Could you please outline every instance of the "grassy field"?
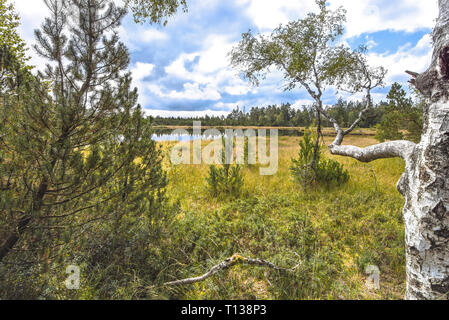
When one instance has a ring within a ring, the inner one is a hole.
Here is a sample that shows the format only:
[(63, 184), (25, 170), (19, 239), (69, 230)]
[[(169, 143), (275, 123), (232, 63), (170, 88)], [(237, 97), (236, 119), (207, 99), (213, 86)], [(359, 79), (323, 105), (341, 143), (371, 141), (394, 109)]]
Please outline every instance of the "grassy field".
[[(214, 265), (235, 253), (246, 257), (266, 259), (282, 267), (288, 268), (298, 265), (294, 272), (288, 273), (252, 266), (237, 266), (216, 275), (201, 283), (168, 289), (170, 297), (185, 299), (402, 299), (405, 289), (405, 275), (404, 228), (402, 218), (403, 201), (395, 186), (400, 177), (404, 165), (401, 159), (379, 160), (369, 164), (364, 164), (348, 158), (334, 157), (349, 170), (350, 180), (344, 187), (331, 189), (312, 187), (304, 189), (293, 180), (289, 171), (292, 157), (297, 157), (299, 137), (279, 137), (279, 172), (273, 176), (260, 176), (258, 168), (244, 168), (245, 185), (242, 196), (237, 199), (214, 199), (207, 191), (205, 179), (208, 173), (208, 165), (188, 165), (172, 166), (166, 163), (169, 179), (168, 198), (180, 208), (172, 228), (177, 231), (168, 241), (179, 242), (179, 256), (167, 272), (169, 280), (201, 275)], [(380, 270), (380, 290), (368, 289), (365, 283), (367, 276), (364, 269), (369, 265), (377, 265)], [(376, 143), (373, 137), (352, 135), (344, 143), (365, 146)], [(174, 143), (164, 142), (163, 147), (167, 152)]]

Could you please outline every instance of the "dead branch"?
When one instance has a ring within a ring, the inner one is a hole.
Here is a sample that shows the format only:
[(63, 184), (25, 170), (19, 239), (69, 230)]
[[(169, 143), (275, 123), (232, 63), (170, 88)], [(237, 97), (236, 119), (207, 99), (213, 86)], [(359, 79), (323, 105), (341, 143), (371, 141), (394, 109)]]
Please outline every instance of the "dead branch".
[(418, 77), (419, 75), (419, 73), (411, 71), (406, 70), (405, 72), (410, 75), (414, 78)]
[(173, 281), (165, 283), (164, 286), (174, 286), (191, 284), (203, 281), (220, 271), (228, 269), (233, 266), (240, 264), (245, 264), (249, 265), (262, 266), (279, 271), (287, 272), (291, 272), (295, 270), (300, 264), (299, 264), (293, 268), (289, 269), (279, 267), (268, 261), (260, 259), (247, 258), (237, 254), (212, 267), (209, 271), (202, 275), (197, 277), (189, 278), (181, 280)]

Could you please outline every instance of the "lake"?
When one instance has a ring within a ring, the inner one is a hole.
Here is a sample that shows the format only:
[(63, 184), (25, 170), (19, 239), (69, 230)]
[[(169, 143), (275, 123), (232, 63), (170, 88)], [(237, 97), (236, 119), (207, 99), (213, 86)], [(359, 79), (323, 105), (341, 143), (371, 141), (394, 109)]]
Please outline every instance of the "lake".
[[(188, 133), (182, 134), (173, 134), (174, 130), (170, 129), (166, 129), (156, 128), (153, 134), (152, 139), (156, 141), (191, 141), (200, 139), (205, 140), (212, 140), (219, 139), (222, 137), (226, 137), (225, 133), (225, 129), (218, 128), (216, 129), (222, 133), (219, 135), (210, 135), (204, 134), (206, 129), (201, 130), (202, 134), (193, 134), (193, 129), (183, 129)], [(303, 136), (303, 131), (295, 130), (278, 130), (278, 136)], [(270, 131), (266, 130), (268, 137)]]

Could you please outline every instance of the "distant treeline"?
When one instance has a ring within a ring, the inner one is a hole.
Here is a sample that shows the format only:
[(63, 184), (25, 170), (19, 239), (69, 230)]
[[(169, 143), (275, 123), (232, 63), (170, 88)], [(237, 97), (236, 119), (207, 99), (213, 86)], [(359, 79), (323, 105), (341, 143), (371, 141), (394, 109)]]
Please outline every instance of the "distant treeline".
[[(267, 126), (290, 127), (306, 127), (312, 125), (316, 118), (315, 109), (311, 106), (304, 106), (299, 109), (293, 108), (291, 104), (286, 103), (281, 105), (271, 105), (267, 107), (253, 107), (247, 112), (238, 107), (231, 112), (227, 117), (223, 116), (209, 116), (185, 118), (177, 117), (157, 117), (153, 118), (153, 124), (161, 126), (167, 125), (174, 126), (191, 126), (193, 121), (201, 121), (203, 126)], [(341, 124), (346, 127), (350, 126), (358, 117), (360, 111), (364, 108), (365, 104), (360, 102), (350, 102), (339, 100), (336, 104), (328, 108), (328, 112), (333, 117)], [(366, 115), (363, 121), (360, 123), (360, 127), (365, 128), (373, 127), (380, 123), (384, 114), (388, 111), (387, 109), (388, 103), (384, 102), (380, 102), (373, 107)], [(322, 125), (326, 127), (333, 126), (330, 122), (322, 118)]]

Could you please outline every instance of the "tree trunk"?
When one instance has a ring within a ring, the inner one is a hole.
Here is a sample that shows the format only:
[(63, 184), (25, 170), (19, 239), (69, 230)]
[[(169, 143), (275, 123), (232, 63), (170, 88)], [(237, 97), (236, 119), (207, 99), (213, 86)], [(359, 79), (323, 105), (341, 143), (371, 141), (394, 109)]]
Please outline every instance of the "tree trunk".
[(428, 107), (424, 109), (425, 125), (421, 141), (415, 148), (411, 156), (407, 161), (406, 170), (397, 187), (405, 198), (404, 217), (406, 231), (407, 281), (406, 299), (448, 299), (449, 287), (449, 138), (449, 63), (448, 54), (449, 36), (448, 32), (449, 6), (449, 0), (439, 0), (439, 6), (440, 14), (433, 34), (434, 42), (434, 51), (431, 65), (427, 71), (417, 77), (412, 82), (429, 100)]
[[(32, 203), (31, 208), (28, 213), (28, 214), (21, 218), (19, 221), (15, 231), (10, 234), (5, 241), (0, 247), (0, 263), (8, 255), (20, 239), (20, 238), (25, 231), (27, 227), (30, 223), (32, 219), (33, 212), (38, 211), (42, 208), (43, 200), (48, 188), (48, 179), (44, 177), (40, 184)], [(52, 161), (52, 169), (54, 166), (56, 161)]]
[(405, 171), (398, 183), (398, 190), (405, 197), (404, 216), (406, 235), (406, 257), (407, 287), (406, 299), (448, 299), (449, 285), (449, 123), (449, 102), (440, 96), (437, 101), (431, 102), (425, 111), (426, 122), (421, 141), (418, 145), (407, 141), (394, 141), (363, 148), (349, 146), (331, 145), (330, 150), (332, 154), (352, 157), (363, 162), (369, 162), (380, 158), (401, 157), (406, 161)]
[(449, 211), (449, 162), (449, 103), (431, 103), (428, 112), (428, 122), (420, 144), (416, 146), (407, 162), (405, 172), (398, 184), (398, 189), (405, 198), (404, 217), (406, 232), (406, 241), (407, 299), (435, 299), (448, 298), (449, 286)]
[(449, 299), (449, 0), (439, 0), (439, 16), (433, 35), (434, 50), (431, 66), (422, 74), (407, 72), (415, 78), (410, 81), (427, 99), (428, 103), (424, 110), (425, 122), (421, 142), (417, 145), (407, 141), (394, 141), (363, 148), (340, 145), (345, 133), (337, 127), (338, 136), (335, 142), (329, 147), (332, 154), (352, 157), (361, 161), (368, 162), (379, 158), (402, 157), (406, 163), (405, 171), (398, 184), (398, 189), (405, 198), (404, 215), (406, 234), (406, 262), (407, 284), (406, 299)]

